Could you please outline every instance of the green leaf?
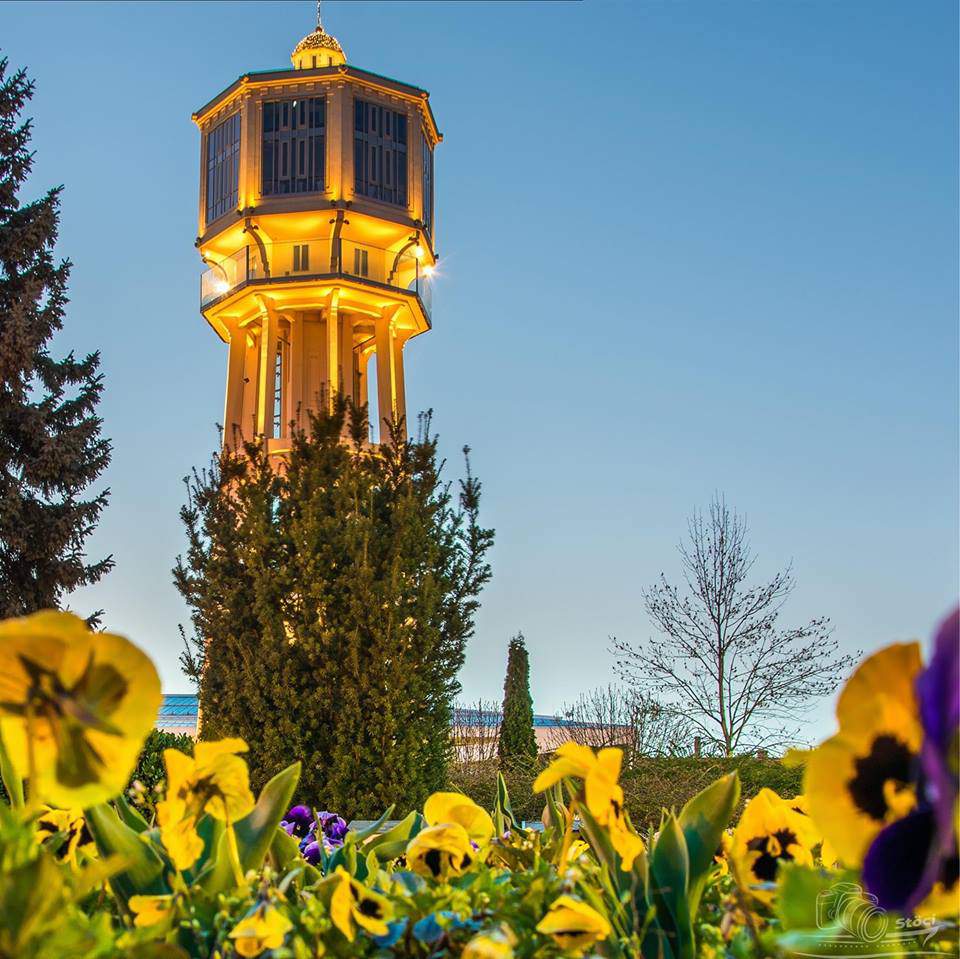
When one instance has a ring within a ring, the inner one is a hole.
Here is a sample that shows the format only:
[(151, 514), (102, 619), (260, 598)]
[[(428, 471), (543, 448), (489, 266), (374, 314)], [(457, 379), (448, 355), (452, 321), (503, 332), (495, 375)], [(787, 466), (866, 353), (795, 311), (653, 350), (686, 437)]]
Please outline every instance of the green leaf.
[(391, 804), (387, 809), (381, 816), (381, 817), (369, 826), (364, 829), (351, 834), (357, 842), (361, 842), (377, 832), (386, 820), (387, 821), (394, 810), (395, 805)]
[(110, 879), (111, 887), (124, 906), (132, 895), (151, 895), (168, 894), (170, 890), (163, 877), (163, 860), (148, 839), (121, 821), (116, 811), (105, 803), (86, 810), (84, 815), (90, 832), (102, 857), (121, 856), (126, 867)]
[(498, 771), (497, 780), (497, 795), (493, 817), (497, 835), (503, 835), (508, 829), (512, 830), (520, 827), (520, 823), (516, 818), (512, 810), (508, 789), (502, 773)]
[(688, 801), (679, 814), (678, 820), (683, 833), (689, 860), (688, 892), (689, 910), (690, 915), (695, 915), (725, 828), (729, 822), (740, 796), (740, 786), (738, 774), (734, 772), (719, 779)]
[(196, 826), (196, 830), (204, 844), (203, 850), (195, 863), (188, 869), (184, 871), (184, 877), (189, 884), (195, 882), (212, 868), (217, 857), (221, 838), (223, 836), (225, 827), (223, 822), (206, 814), (201, 817)]
[(688, 895), (690, 867), (689, 856), (683, 831), (676, 816), (671, 812), (665, 819), (650, 855), (650, 892), (657, 910), (658, 922), (665, 932), (678, 959), (692, 959), (695, 955), (695, 946)]
[(301, 855), (298, 842), (283, 830), (278, 828), (274, 833), (270, 846), (269, 851), (272, 862), (278, 872), (283, 872), (292, 868), (306, 864)]
[(375, 850), (378, 862), (388, 862), (397, 858), (404, 853), (410, 840), (420, 832), (424, 824), (424, 820), (419, 812), (413, 811), (405, 818), (385, 832), (368, 838), (365, 842), (358, 844), (365, 855)]
[[(299, 762), (293, 764), (272, 778), (264, 787), (253, 810), (234, 825), (241, 869), (244, 873), (260, 869), (272, 844), (282, 818), (289, 807), (300, 776), (301, 766)], [(228, 838), (225, 828), (217, 846), (216, 859), (211, 869), (198, 881), (202, 888), (212, 894), (223, 892), (236, 886), (228, 849)]]
[(114, 801), (121, 820), (129, 827), (138, 833), (144, 833), (150, 828), (147, 822), (140, 813), (121, 793)]
[(823, 899), (833, 894), (838, 896), (842, 893), (848, 893), (862, 888), (857, 881), (858, 875), (854, 872), (833, 873), (791, 862), (781, 862), (777, 871), (778, 891), (775, 903), (775, 910), (785, 931), (819, 928), (824, 917), (818, 915), (818, 909), (822, 909)]

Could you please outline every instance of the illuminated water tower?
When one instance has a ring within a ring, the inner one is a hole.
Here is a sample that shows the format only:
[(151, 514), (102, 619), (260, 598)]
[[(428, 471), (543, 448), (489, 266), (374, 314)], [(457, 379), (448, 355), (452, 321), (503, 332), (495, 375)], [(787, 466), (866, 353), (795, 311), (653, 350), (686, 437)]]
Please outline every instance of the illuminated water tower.
[[(292, 68), (244, 74), (192, 116), (202, 133), (198, 249), (206, 267), (201, 280), (201, 313), (229, 348), (224, 423), (226, 445), (262, 436), (272, 454), (289, 449), (290, 422), (307, 425), (306, 411), (331, 403), (338, 393), (370, 406), (371, 423), (380, 423), (380, 438), (387, 436), (384, 420), (405, 417), (404, 352), (408, 340), (430, 328), (430, 275), (435, 267), (434, 150), (441, 138), (425, 90), (349, 65), (338, 41), (324, 31), (318, 14), (317, 28), (293, 48)], [(374, 363), (376, 391), (368, 389)]]

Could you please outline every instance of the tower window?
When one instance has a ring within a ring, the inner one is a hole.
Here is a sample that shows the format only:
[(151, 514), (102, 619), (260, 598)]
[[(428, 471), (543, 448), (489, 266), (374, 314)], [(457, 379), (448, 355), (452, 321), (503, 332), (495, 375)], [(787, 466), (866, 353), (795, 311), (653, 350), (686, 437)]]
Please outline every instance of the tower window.
[(422, 135), (422, 193), (423, 213), (422, 217), (425, 229), (432, 239), (433, 233), (434, 205), (434, 152), (424, 131)]
[(238, 197), (240, 130), (240, 114), (236, 113), (211, 129), (206, 137), (206, 221), (209, 223), (237, 207)]
[(321, 192), (324, 188), (325, 154), (325, 101), (322, 97), (264, 102), (262, 114), (262, 195), (266, 196), (298, 193)]
[(293, 272), (307, 272), (309, 269), (309, 244), (296, 244), (293, 248)]
[(354, 103), (355, 110), (354, 135), (355, 193), (401, 206), (407, 205), (407, 115), (369, 101), (356, 99)]
[(354, 248), (354, 268), (353, 273), (358, 276), (367, 277), (369, 274), (368, 251), (364, 249)]
[(274, 369), (274, 393), (273, 416), (273, 438), (281, 438), (284, 434), (283, 409), (284, 392), (283, 385), (286, 372), (285, 353), (285, 341), (280, 337), (277, 342)]

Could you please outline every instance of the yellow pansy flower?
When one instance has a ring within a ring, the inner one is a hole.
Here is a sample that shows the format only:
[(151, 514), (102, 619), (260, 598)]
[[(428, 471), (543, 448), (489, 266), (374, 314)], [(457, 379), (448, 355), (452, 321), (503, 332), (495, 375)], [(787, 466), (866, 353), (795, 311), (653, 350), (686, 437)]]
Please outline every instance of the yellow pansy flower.
[(569, 895), (561, 895), (552, 904), (546, 915), (536, 927), (538, 932), (551, 936), (559, 946), (573, 955), (581, 955), (585, 949), (608, 937), (611, 932), (611, 926), (606, 918), (587, 904)]
[(330, 916), (333, 923), (351, 943), (355, 937), (355, 925), (374, 936), (382, 936), (388, 933), (388, 922), (393, 916), (393, 907), (389, 900), (368, 888), (353, 878), (342, 866), (338, 866), (333, 877), (334, 886), (330, 903)]
[(808, 817), (794, 809), (771, 789), (765, 787), (747, 805), (734, 831), (730, 858), (735, 876), (740, 887), (762, 902), (770, 904), (775, 891), (760, 886), (776, 882), (780, 861), (792, 861), (809, 866), (813, 865), (812, 850), (819, 840), (816, 830)]
[(721, 833), (720, 844), (714, 857), (714, 862), (718, 865), (717, 876), (722, 877), (729, 874), (729, 857), (732, 849), (733, 841), (733, 831), (730, 829), (726, 829)]
[(21, 775), (34, 777), (29, 786), (31, 797), (59, 808), (86, 808), (119, 795), (131, 775), (144, 740), (154, 726), (161, 701), (161, 685), (156, 669), (147, 655), (123, 637), (89, 630), (84, 621), (69, 613), (49, 611), (0, 622), (0, 731), (11, 762)]
[(130, 897), (128, 904), (134, 915), (134, 925), (138, 927), (147, 927), (155, 925), (167, 920), (172, 914), (174, 902), (174, 897), (170, 895), (135, 895)]
[(229, 934), (238, 955), (244, 957), (256, 957), (265, 951), (280, 948), (287, 933), (292, 927), (291, 921), (278, 909), (267, 903), (260, 903), (253, 912), (238, 923)]
[(37, 838), (40, 843), (55, 835), (62, 834), (63, 840), (56, 853), (56, 858), (62, 862), (67, 862), (73, 865), (77, 864), (78, 856), (95, 857), (97, 853), (95, 843), (88, 829), (82, 811), (77, 809), (66, 810), (47, 808), (37, 820)]
[(471, 844), (469, 836), (463, 826), (456, 824), (445, 824), (426, 828), (416, 835), (407, 846), (406, 853), (407, 864), (411, 870), (423, 876), (444, 880), (451, 875), (459, 875), (468, 869), (475, 859), (475, 852)]
[(628, 872), (633, 866), (634, 861), (645, 849), (644, 843), (629, 825), (622, 811), (618, 811), (616, 815), (611, 815), (608, 821), (607, 828), (611, 843), (621, 859), (621, 869)]
[(615, 748), (603, 748), (596, 754), (588, 747), (572, 742), (566, 742), (556, 752), (556, 757), (547, 769), (540, 773), (534, 783), (534, 791), (542, 792), (566, 777), (583, 779), (585, 805), (598, 824), (607, 829), (612, 844), (622, 861), (622, 869), (629, 872), (637, 856), (646, 848), (627, 821), (623, 809), (623, 791), (618, 782), (622, 765), (622, 750)]
[(544, 791), (565, 778), (574, 778), (585, 779), (596, 764), (597, 759), (592, 749), (569, 740), (560, 746), (555, 752), (555, 757), (548, 767), (537, 776), (533, 785), (533, 791), (538, 793)]
[(435, 792), (424, 803), (424, 817), (428, 825), (459, 824), (465, 829), (471, 840), (482, 846), (488, 843), (494, 834), (494, 824), (489, 814), (465, 795), (453, 792)]
[(491, 932), (478, 934), (471, 939), (464, 948), (461, 955), (462, 959), (513, 959), (514, 955), (513, 947), (516, 941), (516, 937), (507, 925), (503, 924), (497, 929)]
[(206, 812), (215, 818), (234, 824), (254, 809), (255, 801), (249, 786), (249, 772), (245, 761), (235, 753), (247, 751), (247, 744), (241, 739), (230, 738), (219, 741), (196, 743), (192, 758), (176, 750), (168, 749), (163, 752), (167, 775), (166, 798), (157, 804), (157, 817), (162, 841), (176, 867), (181, 870), (191, 867), (203, 851), (203, 843), (196, 830), (197, 821)]
[(812, 819), (835, 855), (847, 865), (860, 865), (869, 845), (884, 826), (910, 812), (917, 802), (912, 781), (923, 734), (913, 686), (922, 666), (918, 643), (892, 645), (867, 658), (851, 676), (839, 697), (836, 710), (840, 730), (808, 756), (803, 786)]

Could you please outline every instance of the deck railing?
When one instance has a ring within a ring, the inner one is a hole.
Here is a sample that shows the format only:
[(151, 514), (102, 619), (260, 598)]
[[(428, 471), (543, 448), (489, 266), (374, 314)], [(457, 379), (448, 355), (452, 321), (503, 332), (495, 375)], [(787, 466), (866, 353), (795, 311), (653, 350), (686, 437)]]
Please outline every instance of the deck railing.
[(247, 246), (224, 258), (206, 260), (208, 267), (201, 275), (200, 305), (202, 309), (248, 284), (293, 281), (304, 279), (344, 278), (377, 286), (383, 286), (414, 293), (418, 296), (428, 318), (432, 308), (432, 289), (430, 279), (412, 248), (381, 248), (344, 238), (335, 241), (328, 237), (322, 239), (284, 242), (266, 242), (262, 248), (257, 244)]

